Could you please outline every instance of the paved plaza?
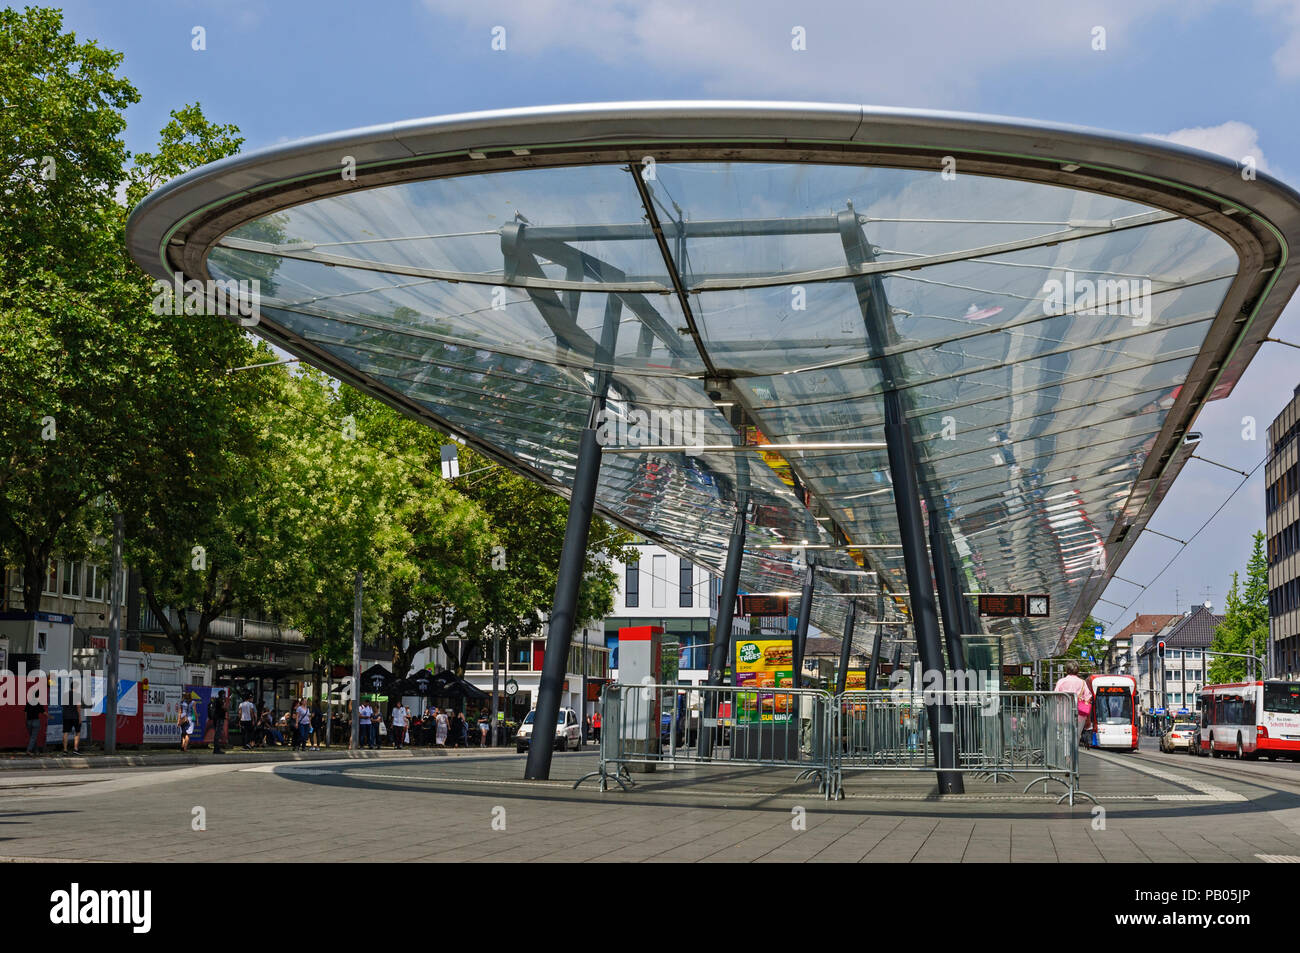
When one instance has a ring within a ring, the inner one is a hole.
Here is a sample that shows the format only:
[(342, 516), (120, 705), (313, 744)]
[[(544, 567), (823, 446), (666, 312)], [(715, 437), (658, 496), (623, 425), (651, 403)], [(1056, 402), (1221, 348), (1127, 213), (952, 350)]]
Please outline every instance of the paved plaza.
[(1097, 797), (1104, 815), (1088, 802), (1057, 806), (1055, 791), (1021, 793), (1027, 777), (1016, 783), (967, 780), (965, 796), (935, 797), (933, 774), (848, 776), (844, 800), (830, 803), (789, 772), (720, 766), (640, 774), (633, 790), (600, 792), (591, 781), (574, 791), (573, 782), (597, 766), (595, 753), (557, 754), (550, 782), (523, 782), (523, 757), (512, 753), (318, 760), (292, 763), (205, 762), (198, 765), (0, 772), (0, 859), (90, 861), (459, 861), (1054, 862), (1260, 862), (1300, 858), (1300, 764), (1203, 760), (1145, 750), (1137, 755), (1083, 753), (1081, 787)]

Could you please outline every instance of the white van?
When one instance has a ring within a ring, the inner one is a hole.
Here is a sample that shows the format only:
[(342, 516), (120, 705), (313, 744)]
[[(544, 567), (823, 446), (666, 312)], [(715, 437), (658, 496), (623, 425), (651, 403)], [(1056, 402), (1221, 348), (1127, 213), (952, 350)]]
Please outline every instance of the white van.
[[(564, 751), (577, 748), (581, 740), (581, 724), (575, 711), (571, 708), (561, 708), (558, 714), (555, 739), (555, 750)], [(518, 754), (527, 751), (530, 744), (537, 709), (533, 709), (525, 716), (516, 736), (516, 746)]]

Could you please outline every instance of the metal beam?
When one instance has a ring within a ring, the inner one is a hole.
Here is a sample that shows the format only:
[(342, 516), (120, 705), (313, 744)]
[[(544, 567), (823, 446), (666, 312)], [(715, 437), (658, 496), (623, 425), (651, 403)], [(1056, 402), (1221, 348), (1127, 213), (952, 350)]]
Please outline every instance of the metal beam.
[[(728, 658), (732, 656), (732, 626), (740, 572), (743, 561), (746, 523), (747, 496), (742, 492), (737, 494), (735, 515), (729, 543), (719, 601), (717, 620), (710, 661), (707, 686), (721, 686)], [(702, 722), (698, 733), (697, 754), (702, 758), (711, 757), (714, 731), (711, 726), (707, 729), (703, 719), (714, 720), (717, 716), (718, 692), (705, 693), (705, 703), (702, 713)]]
[(839, 663), (836, 676), (836, 685), (835, 694), (841, 694), (846, 690), (847, 678), (847, 668), (850, 656), (856, 618), (857, 602), (851, 601), (846, 616), (844, 632), (840, 649)]
[(547, 780), (549, 776), (561, 694), (575, 619), (578, 592), (582, 579), (601, 461), (594, 418), (600, 401), (598, 397), (593, 402), (592, 419), (582, 433), (564, 540), (559, 565), (555, 596), (551, 612), (533, 730), (524, 778), (531, 780)]
[(800, 607), (793, 642), (793, 685), (797, 689), (802, 687), (802, 675), (804, 652), (809, 625), (814, 590), (816, 566), (810, 558), (807, 564), (801, 595)]
[[(884, 408), (887, 453), (910, 599), (909, 605), (920, 659), (925, 672), (944, 673), (944, 662), (930, 563), (926, 548), (926, 534), (921, 508), (913, 440), (899, 388), (903, 385), (901, 369), (889, 357), (889, 348), (895, 337), (884, 289), (878, 277), (858, 277), (853, 280), (871, 354), (878, 359), (884, 389), (881, 395)], [(964, 792), (962, 777), (956, 770), (954, 717), (951, 705), (928, 705), (929, 719), (937, 761), (939, 794)], [(841, 242), (849, 265), (856, 266), (873, 261), (874, 253), (851, 207), (839, 213)], [(941, 550), (935, 557), (945, 558)]]

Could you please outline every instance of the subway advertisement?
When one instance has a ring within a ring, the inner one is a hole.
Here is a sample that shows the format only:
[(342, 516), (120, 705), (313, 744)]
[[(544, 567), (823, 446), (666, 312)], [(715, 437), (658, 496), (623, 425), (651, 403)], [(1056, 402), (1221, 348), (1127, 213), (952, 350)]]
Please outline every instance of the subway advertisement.
[(792, 719), (793, 697), (787, 693), (779, 693), (773, 689), (793, 687), (793, 648), (790, 639), (766, 640), (738, 639), (735, 666), (737, 693), (736, 692), (737, 723), (788, 722)]

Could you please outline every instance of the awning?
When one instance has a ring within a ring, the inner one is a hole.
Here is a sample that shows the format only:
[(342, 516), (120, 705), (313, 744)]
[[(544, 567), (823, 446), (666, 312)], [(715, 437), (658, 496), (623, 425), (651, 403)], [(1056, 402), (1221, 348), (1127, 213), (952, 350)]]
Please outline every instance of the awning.
[[(157, 190), (132, 212), (127, 235), (132, 256), (154, 276), (260, 283), (257, 334), (562, 493), (571, 488), (578, 439), (596, 393), (605, 400), (605, 452), (596, 502), (600, 514), (718, 572), (738, 500), (746, 500), (747, 542), (741, 589), (799, 595), (800, 557), (812, 549), (821, 567), (812, 621), (826, 632), (842, 632), (846, 592), (869, 597), (859, 620), (907, 622), (906, 587), (883, 435), (885, 388), (901, 392), (928, 518), (942, 520), (944, 548), (963, 592), (1048, 593), (1051, 619), (986, 619), (1010, 662), (1054, 654), (1072, 637), (1192, 453), (1194, 421), (1206, 402), (1228, 395), (1300, 280), (1291, 247), (1300, 240), (1300, 195), (1260, 172), (1246, 179), (1232, 161), (1161, 141), (997, 118), (840, 105), (770, 103), (632, 103), (501, 111), (414, 121), (336, 134), (235, 157), (194, 171)], [(867, 653), (874, 627), (859, 626), (855, 649)], [(340, 176), (339, 156), (356, 158), (356, 178)]]

